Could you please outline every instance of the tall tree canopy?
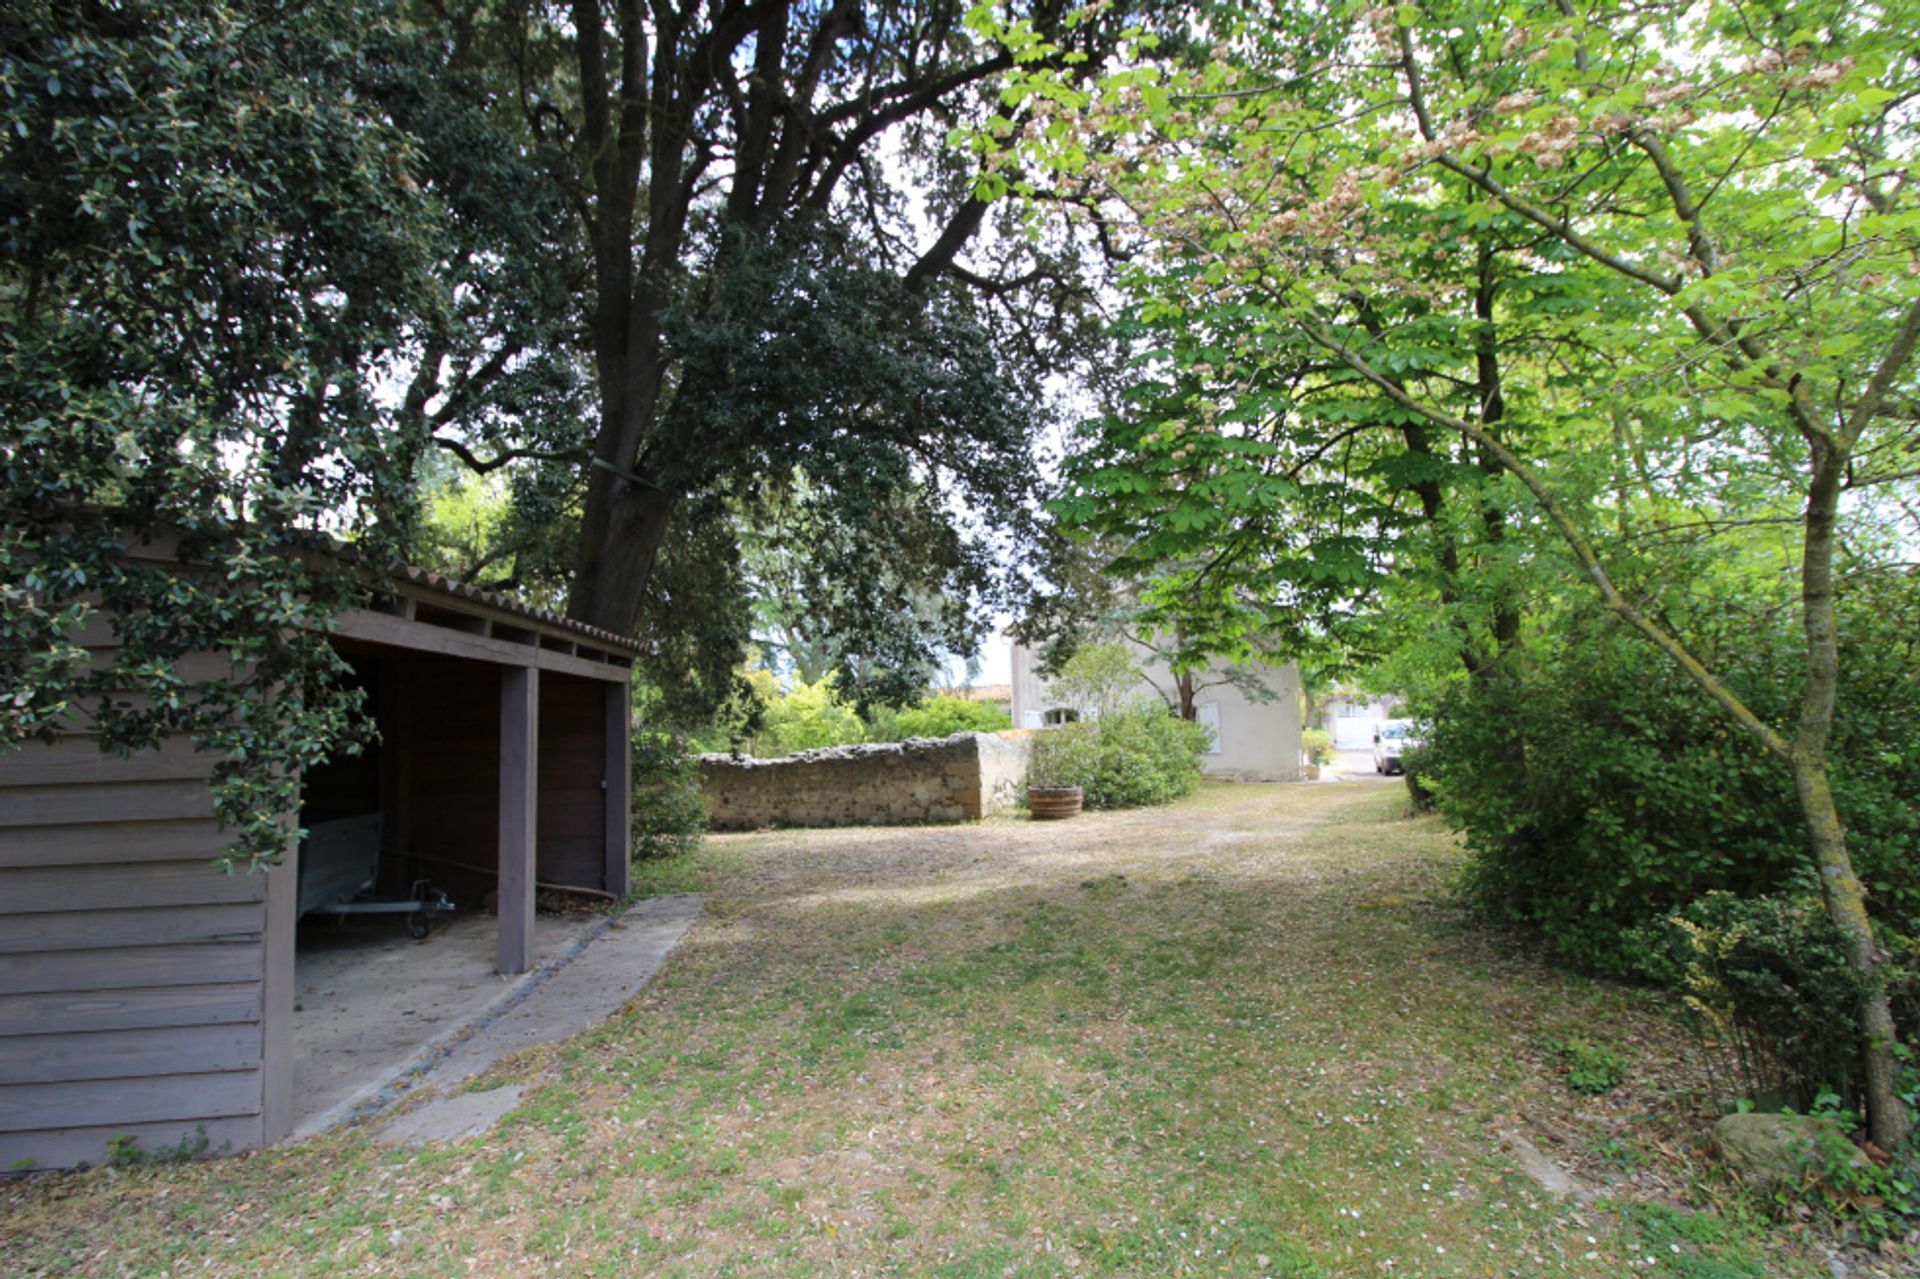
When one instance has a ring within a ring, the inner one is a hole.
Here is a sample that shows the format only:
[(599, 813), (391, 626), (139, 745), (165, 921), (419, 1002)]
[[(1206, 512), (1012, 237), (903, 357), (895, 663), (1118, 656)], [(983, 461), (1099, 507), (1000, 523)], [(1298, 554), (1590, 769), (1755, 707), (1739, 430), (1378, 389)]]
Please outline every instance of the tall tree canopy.
[[(322, 636), (336, 607), (381, 586), (377, 566), (423, 550), (448, 554), (623, 632), (647, 622), (651, 673), (683, 715), (723, 698), (750, 631), (739, 532), (803, 541), (838, 656), (859, 657), (862, 688), (891, 699), (932, 648), (970, 648), (989, 612), (976, 606), (1033, 511), (1029, 446), (1042, 403), (1033, 364), (1086, 337), (1069, 245), (1042, 252), (992, 230), (966, 164), (933, 145), (954, 123), (987, 116), (1010, 55), (966, 28), (953, 4), (695, 0), (554, 6), (483, 0), (332, 0), (294, 12), (249, 0), (11, 6), (4, 10), (0, 407), (7, 523), (0, 539), (5, 742), (61, 730), (79, 716), (118, 749), (186, 729), (221, 754), (220, 807), (250, 857), (272, 856), (300, 768), (357, 739), (356, 716)], [(434, 453), (507, 481), (514, 519), (481, 524), (475, 546), (414, 538), (417, 487)], [(115, 617), (117, 664), (96, 670), (75, 640), (102, 609)], [(303, 547), (316, 529), (354, 543), (361, 555), (316, 573)], [(212, 648), (234, 663), (215, 675), (185, 659)], [(129, 538), (165, 549), (161, 560), (123, 557)], [(1062, 10), (1044, 3), (1022, 13), (1056, 31)], [(1110, 29), (1093, 23), (1064, 39), (1096, 46)]]
[[(455, 400), (476, 406), (538, 346), (573, 347), (591, 375), (580, 399), (588, 431), (504, 413), (450, 425), (441, 442), (482, 466), (532, 459), (578, 497), (564, 566), (568, 612), (597, 625), (656, 634), (671, 648), (684, 620), (661, 610), (661, 575), (714, 538), (723, 513), (758, 523), (757, 534), (799, 541), (841, 599), (873, 594), (879, 564), (898, 590), (977, 601), (1034, 507), (1031, 437), (1042, 411), (1038, 366), (1087, 338), (1077, 253), (1065, 242), (1037, 251), (1024, 237), (994, 234), (989, 203), (971, 193), (972, 167), (938, 145), (950, 127), (988, 120), (1013, 55), (969, 29), (952, 0), (593, 2), (564, 5), (426, 3), (422, 10), (451, 38), (453, 63), (480, 77), (497, 126), (509, 132), (566, 219), (549, 243), (517, 242), (544, 277), (570, 281), (583, 303), (570, 328), (525, 329), (424, 364), (415, 392), (430, 413)], [(901, 610), (876, 597), (864, 628), (845, 628), (844, 652), (970, 647), (988, 610)], [(1023, 6), (1022, 17), (1059, 36), (1062, 69), (1114, 39), (1118, 18), (1066, 27), (1064, 4)], [(713, 591), (738, 594), (738, 558), (709, 547)]]
[[(458, 300), (455, 319), (423, 347), (404, 397), (413, 428), (473, 473), (510, 475), (513, 513), (464, 550), (432, 538), (424, 553), (483, 568), (485, 580), (559, 601), (573, 616), (641, 635), (644, 673), (682, 718), (721, 698), (743, 650), (753, 575), (740, 546), (773, 544), (807, 568), (824, 610), (814, 619), (824, 655), (859, 697), (898, 700), (940, 650), (971, 651), (1035, 539), (1035, 430), (1046, 418), (1046, 372), (1108, 349), (1072, 236), (1038, 247), (971, 189), (975, 166), (939, 145), (952, 126), (995, 119), (997, 82), (1015, 58), (965, 26), (961, 9), (947, 3), (707, 3), (546, 6), (488, 0), (412, 0), (401, 7), (446, 61), (439, 95), (404, 118), (431, 162), (459, 179), (448, 194), (460, 245), (443, 268)], [(1064, 7), (1040, 3), (1020, 14), (1069, 42), (1053, 56), (1064, 69), (1118, 37), (1118, 17), (1064, 29)]]

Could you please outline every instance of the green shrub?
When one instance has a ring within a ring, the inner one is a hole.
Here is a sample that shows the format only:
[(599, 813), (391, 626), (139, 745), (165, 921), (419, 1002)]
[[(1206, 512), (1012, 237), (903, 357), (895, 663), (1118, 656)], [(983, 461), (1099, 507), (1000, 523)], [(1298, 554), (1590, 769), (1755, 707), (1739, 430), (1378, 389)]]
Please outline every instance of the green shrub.
[[(1029, 786), (1042, 788), (1089, 787), (1100, 772), (1103, 763), (1099, 721), (1079, 721), (1041, 729), (1035, 734), (1029, 772)], [(1091, 790), (1086, 797), (1087, 806), (1092, 806)]]
[(1205, 727), (1173, 716), (1160, 706), (1144, 706), (1111, 713), (1099, 719), (1049, 728), (1036, 734), (1030, 777), (1033, 786), (1082, 786), (1087, 808), (1116, 808), (1165, 804), (1193, 792), (1201, 776), (1200, 761), (1212, 738)]
[(1402, 774), (1409, 793), (1410, 801), (1415, 811), (1425, 813), (1435, 809), (1437, 800), (1427, 778), (1428, 754), (1424, 745), (1404, 750), (1401, 757)]
[(706, 831), (710, 812), (702, 791), (698, 764), (687, 744), (671, 732), (641, 728), (633, 734), (631, 752), (632, 802), (632, 855), (635, 860), (665, 857), (692, 850)]
[[(1460, 686), (1437, 702), (1422, 777), (1470, 848), (1469, 894), (1482, 908), (1509, 922), (1537, 928), (1563, 957), (1617, 975), (1632, 975), (1638, 966), (1628, 932), (1718, 890), (1746, 896), (1817, 893), (1798, 806), (1786, 770), (1741, 732), (1663, 656), (1595, 611), (1561, 621), (1507, 659), (1494, 677)], [(1842, 679), (1832, 748), (1833, 786), (1876, 920), (1896, 932), (1913, 933), (1920, 906), (1920, 750), (1912, 746), (1920, 719), (1920, 593), (1908, 584), (1850, 606), (1842, 615)], [(1764, 719), (1790, 724), (1804, 678), (1797, 635), (1787, 622), (1763, 625), (1728, 608), (1719, 618), (1695, 616), (1688, 627), (1714, 667)]]
[(1812, 1199), (1816, 1205), (1851, 1227), (1850, 1232), (1863, 1242), (1876, 1245), (1904, 1239), (1920, 1217), (1920, 1170), (1915, 1169), (1913, 1152), (1893, 1167), (1884, 1167), (1859, 1159), (1860, 1152), (1839, 1128), (1822, 1126), (1814, 1131), (1815, 1151), (1804, 1176), (1801, 1197)]
[(897, 740), (916, 737), (943, 738), (959, 732), (994, 732), (1011, 729), (1011, 717), (997, 706), (951, 695), (940, 695), (929, 699), (921, 705), (900, 710), (894, 714), (891, 735), (884, 737), (874, 734), (874, 740)]
[[(1848, 963), (1846, 943), (1816, 897), (1744, 897), (1719, 891), (1703, 897), (1655, 925), (1637, 930), (1628, 940), (1643, 956), (1642, 973), (1681, 994), (1688, 1018), (1702, 1035), (1733, 1048), (1742, 1076), (1736, 1090), (1745, 1097), (1769, 1097), (1805, 1110), (1826, 1094), (1857, 1102), (1859, 1095), (1853, 1084), (1861, 1032), (1855, 1010), (1863, 989)], [(1897, 953), (1886, 974), (1903, 995), (1911, 994), (1911, 975)], [(1901, 938), (1884, 938), (1903, 952)]]
[(1318, 765), (1328, 764), (1332, 761), (1334, 740), (1330, 733), (1321, 728), (1306, 728), (1301, 731), (1301, 744), (1311, 763)]
[(806, 750), (863, 742), (867, 740), (866, 728), (852, 707), (841, 701), (829, 675), (811, 684), (796, 679), (790, 691), (781, 694), (772, 685), (772, 676), (761, 679), (762, 672), (754, 672), (752, 679), (766, 706), (761, 715), (761, 730), (752, 738), (752, 753), (759, 758), (772, 758)]

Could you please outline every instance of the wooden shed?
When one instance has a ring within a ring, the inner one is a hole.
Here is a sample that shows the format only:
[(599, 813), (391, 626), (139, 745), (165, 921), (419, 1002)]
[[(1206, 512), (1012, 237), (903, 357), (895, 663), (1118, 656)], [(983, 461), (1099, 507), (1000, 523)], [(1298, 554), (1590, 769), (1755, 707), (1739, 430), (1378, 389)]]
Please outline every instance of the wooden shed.
[[(212, 1151), (256, 1149), (291, 1128), (297, 845), (269, 873), (224, 875), (213, 864), (224, 843), (206, 784), (214, 761), (181, 741), (125, 759), (104, 755), (88, 737), (0, 754), (0, 1168), (59, 1167), (102, 1160), (112, 1139), (128, 1136), (150, 1151), (205, 1136)], [(340, 615), (334, 642), (367, 686), (382, 742), (365, 756), (315, 770), (306, 780), (302, 821), (376, 812), (380, 855), (400, 877), (409, 858), (435, 867), (465, 906), (498, 891), (497, 969), (515, 974), (531, 965), (536, 880), (623, 895), (628, 888), (631, 641), (412, 568), (398, 571), (391, 603)], [(112, 634), (104, 627), (85, 639), (109, 649)]]

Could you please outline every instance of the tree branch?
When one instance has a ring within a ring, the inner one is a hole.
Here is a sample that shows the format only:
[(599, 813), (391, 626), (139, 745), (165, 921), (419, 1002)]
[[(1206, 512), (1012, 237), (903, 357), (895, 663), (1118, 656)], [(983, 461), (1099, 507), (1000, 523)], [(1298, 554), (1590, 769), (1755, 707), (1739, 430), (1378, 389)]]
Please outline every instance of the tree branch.
[(1305, 320), (1294, 322), (1307, 339), (1337, 357), (1399, 405), (1431, 423), (1472, 440), (1529, 490), (1595, 586), (1605, 606), (1668, 654), (1692, 680), (1773, 755), (1791, 764), (1793, 758), (1793, 744), (1764, 721), (1695, 657), (1679, 639), (1626, 599), (1618, 590), (1588, 540), (1545, 480), (1496, 436), (1479, 424), (1439, 411), (1417, 400), (1319, 325)]
[(1916, 300), (1909, 308), (1900, 327), (1843, 428), (1843, 442), (1848, 446), (1857, 441), (1868, 424), (1878, 413), (1893, 383), (1910, 358), (1920, 337), (1920, 300)]
[(490, 459), (482, 459), (463, 442), (449, 437), (434, 435), (430, 441), (440, 448), (457, 456), (469, 469), (479, 474), (486, 474), (518, 460), (532, 460), (562, 462), (571, 465), (580, 465), (586, 460), (586, 453), (581, 450), (554, 451), (534, 449), (505, 449)]

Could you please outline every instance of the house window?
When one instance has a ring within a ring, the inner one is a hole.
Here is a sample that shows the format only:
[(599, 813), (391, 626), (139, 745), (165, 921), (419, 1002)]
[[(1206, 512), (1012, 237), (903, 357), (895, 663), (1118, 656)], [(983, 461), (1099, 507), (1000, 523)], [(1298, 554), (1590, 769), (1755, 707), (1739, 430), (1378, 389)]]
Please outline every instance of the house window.
[(1059, 725), (1078, 721), (1080, 717), (1078, 710), (1070, 708), (1054, 708), (1045, 712), (1043, 716), (1043, 724), (1050, 726)]

